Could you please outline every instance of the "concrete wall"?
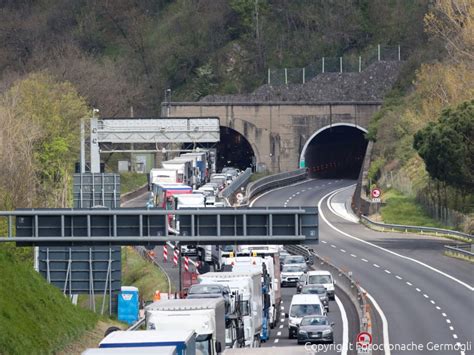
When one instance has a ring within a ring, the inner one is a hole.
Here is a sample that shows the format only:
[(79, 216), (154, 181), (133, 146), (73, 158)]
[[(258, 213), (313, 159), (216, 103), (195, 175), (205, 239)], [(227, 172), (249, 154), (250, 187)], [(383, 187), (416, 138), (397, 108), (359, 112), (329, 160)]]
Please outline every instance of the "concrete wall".
[(250, 143), (254, 151), (258, 163), (263, 163), (273, 173), (298, 169), (301, 152), (306, 142), (316, 132), (321, 129), (338, 123), (367, 129), (371, 116), (381, 107), (381, 102), (353, 102), (349, 103), (339, 102), (322, 103), (286, 102), (240, 103), (181, 103), (177, 102), (163, 104), (162, 111), (163, 116), (178, 117), (188, 117), (215, 116), (219, 117), (221, 126), (230, 127), (242, 134)]

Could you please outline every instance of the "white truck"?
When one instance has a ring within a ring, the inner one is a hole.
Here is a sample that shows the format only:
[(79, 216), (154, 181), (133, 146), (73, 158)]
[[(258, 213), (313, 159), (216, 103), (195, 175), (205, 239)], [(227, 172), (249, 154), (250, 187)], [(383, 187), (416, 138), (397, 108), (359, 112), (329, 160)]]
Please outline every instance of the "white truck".
[(210, 272), (198, 276), (198, 283), (215, 283), (227, 285), (231, 290), (240, 294), (240, 312), (243, 320), (245, 343), (246, 347), (260, 347), (260, 338), (262, 327), (262, 315), (263, 309), (261, 279), (261, 273), (257, 272)]
[(172, 183), (177, 183), (178, 179), (177, 170), (169, 169), (155, 168), (150, 170), (149, 175), (149, 186), (151, 191), (151, 187), (153, 184)]
[(163, 347), (176, 347), (176, 354), (181, 355), (196, 354), (197, 346), (196, 339), (196, 333), (192, 330), (181, 327), (180, 329), (172, 330), (168, 330), (164, 329), (160, 332), (147, 330), (135, 331), (115, 331), (106, 336), (99, 344), (99, 349), (111, 349), (118, 350), (126, 348), (129, 349), (128, 354), (134, 354), (136, 349), (140, 350), (144, 347), (151, 347), (156, 348), (155, 353), (160, 353), (158, 348)]
[(196, 342), (196, 350), (198, 354), (207, 355), (214, 355), (222, 352), (225, 344), (225, 303), (223, 298), (205, 298), (201, 299), (185, 299), (161, 300), (153, 303), (145, 308), (146, 327), (148, 330), (169, 331), (174, 331), (193, 330), (197, 333)]
[(270, 324), (271, 328), (274, 328), (279, 319), (278, 314), (281, 304), (281, 271), (279, 253), (279, 245), (240, 245), (236, 254), (237, 256), (246, 255), (250, 256), (251, 255), (262, 257), (266, 265), (271, 281), (270, 297), (271, 297), (272, 306), (270, 310)]
[(193, 178), (193, 172), (192, 161), (180, 160), (172, 159), (174, 160), (163, 161), (161, 164), (164, 169), (171, 170), (177, 170), (177, 182), (192, 186)]

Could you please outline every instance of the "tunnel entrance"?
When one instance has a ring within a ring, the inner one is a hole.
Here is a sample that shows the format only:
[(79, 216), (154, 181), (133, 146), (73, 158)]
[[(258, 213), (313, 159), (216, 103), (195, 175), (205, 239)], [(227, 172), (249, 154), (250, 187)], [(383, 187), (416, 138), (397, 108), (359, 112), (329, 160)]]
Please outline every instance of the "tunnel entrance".
[(364, 136), (364, 131), (359, 128), (352, 126), (340, 125), (326, 128), (317, 133), (306, 143), (301, 156), (305, 161), (305, 165), (308, 169), (310, 177), (329, 178), (342, 178), (357, 179), (359, 175), (360, 170), (368, 143)]
[(255, 154), (248, 140), (241, 134), (232, 128), (220, 126), (220, 142), (216, 144), (217, 158), (216, 165), (217, 171), (221, 171), (222, 167), (228, 166), (235, 167), (243, 170), (254, 165), (255, 163)]

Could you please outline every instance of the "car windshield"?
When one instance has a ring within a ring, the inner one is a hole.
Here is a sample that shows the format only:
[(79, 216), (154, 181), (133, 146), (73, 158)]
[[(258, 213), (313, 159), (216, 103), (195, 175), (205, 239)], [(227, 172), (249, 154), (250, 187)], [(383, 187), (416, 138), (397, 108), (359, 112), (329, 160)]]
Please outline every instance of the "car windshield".
[(304, 272), (303, 268), (301, 266), (295, 265), (284, 265), (282, 271), (285, 272)]
[(308, 279), (308, 283), (311, 284), (327, 284), (332, 283), (331, 276), (327, 275), (310, 275)]
[(295, 304), (291, 306), (290, 315), (292, 317), (302, 318), (303, 317), (309, 315), (322, 315), (321, 308), (319, 304)]
[(322, 287), (303, 287), (302, 291), (300, 292), (303, 294), (314, 294), (323, 295), (326, 293), (326, 289)]
[(304, 257), (300, 256), (289, 256), (285, 258), (284, 261), (285, 264), (300, 264), (305, 263)]
[(211, 294), (222, 293), (222, 289), (219, 286), (215, 285), (194, 285), (189, 289), (188, 294)]
[(327, 318), (325, 317), (304, 317), (301, 322), (301, 326), (313, 325), (327, 325), (329, 324)]

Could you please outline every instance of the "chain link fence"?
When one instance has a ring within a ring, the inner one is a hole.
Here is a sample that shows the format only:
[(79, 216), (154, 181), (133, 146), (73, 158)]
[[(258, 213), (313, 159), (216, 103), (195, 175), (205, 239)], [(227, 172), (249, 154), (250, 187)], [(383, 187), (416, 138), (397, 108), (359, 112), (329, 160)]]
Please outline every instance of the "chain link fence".
[(303, 68), (294, 68), (268, 69), (268, 73), (267, 84), (273, 85), (303, 84), (311, 80), (321, 73), (341, 73), (360, 72), (376, 61), (401, 61), (401, 55), (400, 46), (386, 46), (378, 45), (375, 49), (362, 56), (323, 57), (316, 62), (309, 65)]

